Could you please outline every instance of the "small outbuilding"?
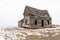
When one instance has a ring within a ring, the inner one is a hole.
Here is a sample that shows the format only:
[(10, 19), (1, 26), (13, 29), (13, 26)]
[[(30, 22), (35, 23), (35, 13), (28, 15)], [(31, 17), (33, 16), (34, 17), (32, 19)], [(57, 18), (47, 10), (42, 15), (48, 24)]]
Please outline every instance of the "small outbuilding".
[(47, 28), (52, 27), (52, 20), (47, 10), (41, 10), (28, 6), (26, 6), (23, 14), (24, 16), (24, 18), (22, 20), (18, 21), (18, 25), (19, 27), (28, 28)]

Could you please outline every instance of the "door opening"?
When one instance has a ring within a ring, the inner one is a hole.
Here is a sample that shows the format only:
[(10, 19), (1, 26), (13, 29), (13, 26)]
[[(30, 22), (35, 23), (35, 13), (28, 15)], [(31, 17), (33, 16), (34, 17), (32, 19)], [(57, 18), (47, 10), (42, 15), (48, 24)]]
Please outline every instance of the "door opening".
[(42, 19), (41, 21), (41, 25), (43, 28), (44, 25), (44, 21)]
[(49, 20), (47, 20), (48, 24), (49, 26)]
[(37, 25), (37, 19), (36, 19), (34, 24)]

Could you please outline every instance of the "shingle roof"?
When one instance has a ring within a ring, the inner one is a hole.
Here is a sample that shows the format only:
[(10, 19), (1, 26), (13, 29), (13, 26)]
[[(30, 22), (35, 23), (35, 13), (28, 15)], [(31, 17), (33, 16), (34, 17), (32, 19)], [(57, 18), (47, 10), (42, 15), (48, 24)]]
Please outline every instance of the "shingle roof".
[(18, 22), (23, 22), (24, 19), (22, 19)]
[(25, 9), (24, 13), (36, 14), (41, 14), (41, 13), (43, 14), (47, 13), (48, 15), (48, 11), (46, 10), (39, 10), (35, 8), (28, 6), (26, 6)]

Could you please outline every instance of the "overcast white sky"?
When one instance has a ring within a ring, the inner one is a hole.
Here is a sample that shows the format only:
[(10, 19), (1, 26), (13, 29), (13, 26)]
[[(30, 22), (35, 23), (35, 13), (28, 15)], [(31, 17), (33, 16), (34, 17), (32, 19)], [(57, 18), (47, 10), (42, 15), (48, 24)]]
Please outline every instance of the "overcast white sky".
[(0, 0), (0, 26), (16, 26), (14, 27), (18, 26), (18, 21), (22, 19), (23, 17), (24, 7), (27, 5), (35, 8), (45, 10), (43, 9), (48, 10), (49, 13), (52, 18), (52, 23), (55, 24), (60, 24), (60, 0)]

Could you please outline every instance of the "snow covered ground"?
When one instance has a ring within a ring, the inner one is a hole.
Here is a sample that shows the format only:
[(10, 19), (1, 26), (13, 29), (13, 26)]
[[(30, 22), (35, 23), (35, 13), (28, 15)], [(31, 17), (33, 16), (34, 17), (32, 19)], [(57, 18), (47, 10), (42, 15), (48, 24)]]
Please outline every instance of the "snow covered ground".
[(16, 27), (0, 27), (0, 40), (26, 40), (27, 38), (26, 37), (30, 35), (37, 36), (35, 35), (45, 37), (51, 37), (49, 36), (54, 37), (60, 35), (60, 27), (52, 28), (47, 28), (35, 29), (27, 29)]

